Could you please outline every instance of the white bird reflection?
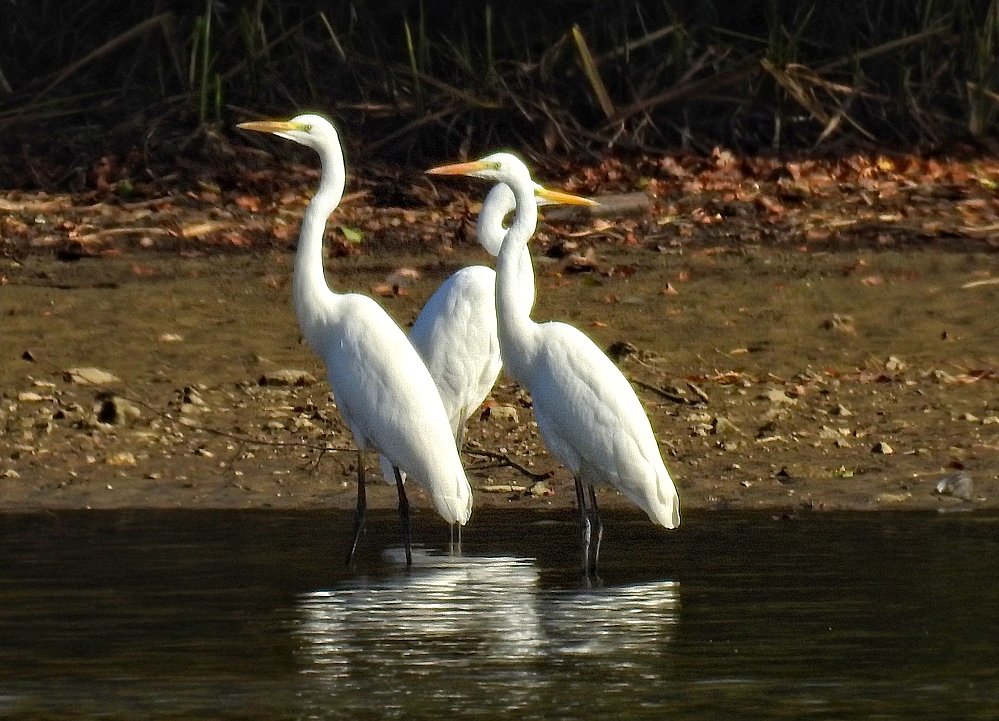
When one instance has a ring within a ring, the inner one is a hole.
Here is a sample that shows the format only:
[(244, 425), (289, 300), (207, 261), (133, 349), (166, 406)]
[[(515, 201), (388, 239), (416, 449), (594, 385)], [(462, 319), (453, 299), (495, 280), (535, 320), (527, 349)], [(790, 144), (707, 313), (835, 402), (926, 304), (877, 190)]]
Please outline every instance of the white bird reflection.
[(676, 623), (679, 604), (677, 583), (673, 581), (656, 581), (615, 588), (603, 588), (585, 592), (553, 595), (547, 598), (542, 615), (551, 655), (556, 656), (580, 654), (601, 655), (619, 659), (627, 655), (659, 655), (672, 636), (672, 628)]
[(404, 575), (380, 579), (368, 585), (350, 586), (305, 594), (300, 601), (302, 623), (297, 632), (310, 643), (305, 648), (312, 662), (333, 674), (345, 672), (352, 663), (378, 664), (387, 669), (429, 662), (446, 665), (461, 664), (464, 657), (482, 654), (501, 660), (518, 660), (538, 654), (541, 636), (535, 598), (540, 572), (530, 561), (507, 557), (476, 559), (448, 556), (432, 556), (413, 548), (413, 571)]
[[(648, 683), (663, 665), (661, 656), (672, 636), (679, 608), (677, 582), (664, 581), (586, 591), (542, 590), (540, 572), (533, 560), (504, 557), (436, 557), (415, 551), (412, 572), (302, 595), (297, 610), (303, 680), (307, 682), (301, 698), (311, 712), (359, 710), (446, 712), (469, 707), (502, 710), (575, 706), (593, 694), (582, 689), (595, 675), (603, 675), (603, 682), (627, 683), (638, 666)], [(627, 669), (628, 673), (615, 680), (606, 675)]]

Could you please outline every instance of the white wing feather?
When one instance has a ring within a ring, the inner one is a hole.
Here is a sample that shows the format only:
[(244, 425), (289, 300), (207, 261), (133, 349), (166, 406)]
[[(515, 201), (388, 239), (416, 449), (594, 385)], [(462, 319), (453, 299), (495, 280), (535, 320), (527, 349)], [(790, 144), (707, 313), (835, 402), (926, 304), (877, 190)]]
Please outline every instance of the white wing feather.
[(437, 386), (455, 436), (491, 391), (501, 368), (499, 346), (497, 338), (495, 308), (495, 271), (483, 266), (469, 266), (461, 269), (448, 278), (429, 299), (410, 331), (409, 339), (424, 361)]
[(551, 322), (538, 325), (540, 343), (530, 379), (524, 379), (531, 392), (535, 415), (545, 444), (572, 474), (589, 483), (610, 483), (647, 512), (652, 520), (668, 528), (679, 525), (679, 505), (676, 489), (665, 467), (649, 420), (631, 385), (616, 366), (578, 329), (562, 323)]
[(454, 451), (454, 443), (442, 406), (434, 397), (437, 392), (428, 371), (403, 332), (374, 300), (365, 296), (352, 294), (340, 297), (345, 304), (336, 333), (326, 334), (327, 341), (322, 349), (315, 348), (325, 359), (335, 402), (360, 448), (377, 451), (428, 491), (445, 520), (464, 524), (470, 516), (472, 499), (468, 483), (456, 452), (444, 452), (449, 446)]

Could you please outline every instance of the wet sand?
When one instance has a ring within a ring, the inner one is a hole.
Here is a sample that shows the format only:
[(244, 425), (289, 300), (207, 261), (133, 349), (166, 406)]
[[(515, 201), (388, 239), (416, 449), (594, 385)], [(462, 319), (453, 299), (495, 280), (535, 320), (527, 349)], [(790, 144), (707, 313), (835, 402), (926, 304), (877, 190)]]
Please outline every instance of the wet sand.
[[(807, 251), (759, 246), (597, 246), (598, 272), (568, 273), (565, 262), (539, 257), (537, 320), (560, 319), (577, 325), (605, 349), (613, 347), (648, 411), (685, 508), (764, 508), (783, 513), (839, 509), (999, 509), (999, 336), (994, 308), (999, 307), (999, 257), (982, 248), (834, 249), (814, 243)], [(285, 252), (193, 256), (135, 250), (108, 257), (63, 261), (44, 255), (0, 260), (0, 430), (0, 511), (78, 508), (345, 508), (353, 505), (356, 455), (331, 401), (321, 362), (302, 344), (290, 300), (291, 255)], [(477, 506), (568, 507), (575, 504), (571, 478), (542, 447), (525, 393), (501, 376), (490, 413), (473, 419), (466, 440), (495, 454), (506, 455), (543, 479), (488, 457), (464, 455)], [(461, 248), (406, 257), (386, 252), (328, 260), (328, 276), (335, 289), (369, 291), (400, 265), (415, 268), (423, 275), (401, 294), (379, 300), (402, 325), (410, 325), (433, 290), (458, 266), (492, 261), (479, 249)], [(73, 382), (64, 370), (94, 366), (121, 379), (102, 388)], [(940, 479), (963, 470), (973, 483), (965, 498), (934, 493)], [(316, 381), (292, 386), (259, 384), (264, 374), (289, 369), (308, 372)], [(371, 507), (394, 507), (395, 489), (378, 483), (368, 494)], [(603, 507), (631, 506), (609, 488), (598, 496)], [(412, 489), (414, 507), (430, 509), (425, 493)], [(373, 476), (378, 472), (374, 456), (366, 462)]]

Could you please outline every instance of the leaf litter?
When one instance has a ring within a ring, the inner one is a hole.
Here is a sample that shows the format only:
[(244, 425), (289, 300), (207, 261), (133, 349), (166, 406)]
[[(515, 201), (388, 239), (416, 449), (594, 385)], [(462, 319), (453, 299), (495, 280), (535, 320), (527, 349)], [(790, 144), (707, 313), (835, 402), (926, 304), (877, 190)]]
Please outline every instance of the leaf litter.
[[(567, 319), (611, 350), (646, 406), (687, 507), (879, 508), (889, 498), (893, 507), (947, 507), (952, 503), (999, 504), (995, 470), (999, 463), (999, 340), (986, 311), (998, 302), (999, 162), (856, 155), (832, 160), (741, 157), (719, 150), (710, 156), (611, 158), (590, 167), (552, 162), (537, 173), (552, 186), (589, 196), (643, 194), (649, 202), (618, 218), (554, 215), (540, 226), (534, 249), (539, 279), (538, 319)], [(0, 195), (0, 273), (10, 357), (1, 374), (0, 504), (56, 506), (89, 504), (292, 505), (349, 504), (351, 493), (329, 479), (350, 481), (349, 438), (320, 384), (261, 388), (255, 380), (284, 366), (322, 378), (325, 372), (300, 343), (288, 302), (292, 254), (302, 214), (317, 178), (314, 167), (258, 160), (239, 163), (229, 176), (180, 187), (167, 183), (122, 183), (125, 164), (106, 163), (94, 188), (73, 194), (13, 191)], [(471, 184), (430, 185), (424, 178), (361, 167), (327, 229), (328, 265), (334, 285), (379, 294), (391, 313), (406, 327), (439, 283), (462, 264), (492, 262), (474, 243), (474, 222), (483, 189)], [(539, 476), (550, 473), (544, 493), (531, 494), (535, 481), (500, 459), (469, 463), (474, 485), (504, 487), (484, 503), (572, 504), (571, 480), (545, 451), (523, 394), (504, 381), (491, 398), (493, 408), (525, 409), (508, 417), (474, 416), (468, 438)], [(71, 385), (45, 363), (61, 367), (101, 367), (157, 412), (144, 412), (134, 428), (105, 428), (93, 413), (95, 390)], [(189, 387), (200, 382), (208, 409), (192, 415), (171, 410), (169, 389)], [(974, 496), (934, 493), (937, 481), (957, 469), (975, 477)], [(66, 344), (64, 323), (93, 329), (89, 340)], [(42, 394), (34, 382), (55, 384)]]

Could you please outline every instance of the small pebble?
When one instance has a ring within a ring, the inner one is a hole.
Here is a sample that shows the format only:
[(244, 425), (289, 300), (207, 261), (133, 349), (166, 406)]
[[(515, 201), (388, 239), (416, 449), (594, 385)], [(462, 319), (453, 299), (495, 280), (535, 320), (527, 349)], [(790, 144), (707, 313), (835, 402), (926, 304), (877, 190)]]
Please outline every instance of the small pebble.
[(789, 405), (794, 404), (798, 401), (788, 396), (782, 389), (773, 388), (765, 392), (761, 397), (775, 404), (785, 404)]
[(268, 372), (262, 375), (257, 383), (262, 386), (308, 386), (316, 383), (316, 378), (306, 371), (300, 370), (285, 369)]
[(82, 385), (106, 385), (120, 382), (120, 379), (112, 374), (96, 368), (86, 367), (81, 368), (71, 368), (64, 371), (64, 378), (66, 381)]
[(519, 423), (519, 415), (515, 407), (508, 405), (499, 405), (489, 408), (489, 418), (495, 420), (510, 421), (508, 422)]
[(108, 465), (119, 466), (134, 466), (137, 464), (134, 454), (127, 452), (119, 452), (108, 456), (105, 461)]
[(965, 471), (958, 471), (958, 472), (944, 477), (935, 485), (935, 493), (939, 495), (951, 496), (966, 501), (970, 501), (973, 497), (973, 482), (971, 476)]

